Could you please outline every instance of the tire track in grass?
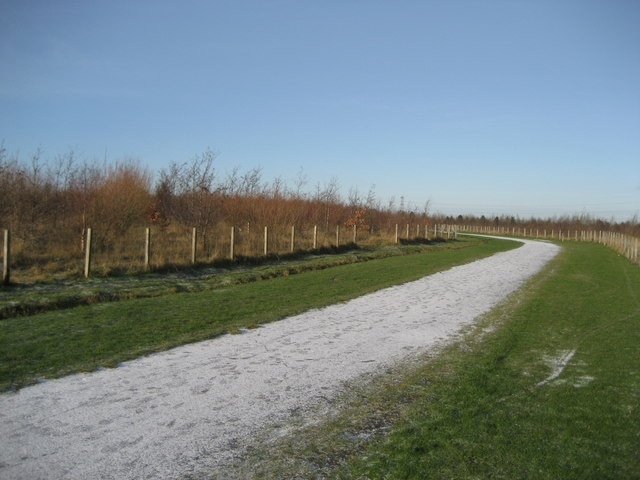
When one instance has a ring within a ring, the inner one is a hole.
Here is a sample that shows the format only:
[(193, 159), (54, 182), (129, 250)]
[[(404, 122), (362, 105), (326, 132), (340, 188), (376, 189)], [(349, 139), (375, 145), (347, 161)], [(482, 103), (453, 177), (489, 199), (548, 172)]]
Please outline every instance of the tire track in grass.
[(559, 377), (572, 359), (576, 352), (576, 348), (572, 350), (566, 350), (559, 352), (559, 355), (552, 357), (546, 357), (545, 360), (548, 365), (552, 367), (552, 371), (550, 375), (535, 385), (536, 389), (537, 388), (541, 387), (553, 381)]

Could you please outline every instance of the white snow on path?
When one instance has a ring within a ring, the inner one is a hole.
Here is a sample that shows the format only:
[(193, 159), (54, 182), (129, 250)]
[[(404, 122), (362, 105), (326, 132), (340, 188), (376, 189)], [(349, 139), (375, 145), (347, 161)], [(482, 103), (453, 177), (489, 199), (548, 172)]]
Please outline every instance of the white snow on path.
[(404, 285), (388, 288), (344, 303), (314, 310), (237, 335), (228, 335), (127, 362), (118, 368), (66, 377), (0, 395), (0, 479), (122, 479), (203, 477), (241, 455), (248, 441), (266, 425), (287, 420), (293, 412), (336, 394), (345, 382), (378, 369), (412, 353), (423, 352), (456, 332), (498, 303), (540, 269), (560, 250), (555, 244), (526, 240), (522, 247), (444, 271)]

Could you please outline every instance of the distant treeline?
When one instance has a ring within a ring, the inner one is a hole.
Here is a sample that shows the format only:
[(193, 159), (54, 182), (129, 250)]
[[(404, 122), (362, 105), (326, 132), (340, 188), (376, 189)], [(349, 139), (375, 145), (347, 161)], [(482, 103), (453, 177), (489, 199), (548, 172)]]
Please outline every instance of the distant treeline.
[(617, 232), (636, 237), (640, 236), (640, 223), (637, 217), (623, 222), (598, 218), (589, 214), (577, 214), (575, 215), (555, 216), (544, 219), (532, 217), (527, 219), (506, 215), (486, 217), (483, 215), (479, 217), (471, 215), (445, 216), (443, 222), (464, 225), (469, 225), (489, 227), (498, 227), (528, 229), (532, 231), (562, 231), (566, 232), (599, 231)]

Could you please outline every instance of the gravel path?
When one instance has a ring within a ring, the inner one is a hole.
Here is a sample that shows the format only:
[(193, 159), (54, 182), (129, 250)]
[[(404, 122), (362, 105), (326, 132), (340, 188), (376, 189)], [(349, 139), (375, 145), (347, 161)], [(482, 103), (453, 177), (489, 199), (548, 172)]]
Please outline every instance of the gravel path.
[(241, 455), (248, 441), (265, 426), (284, 422), (294, 412), (334, 396), (346, 382), (414, 353), (423, 352), (452, 335), (498, 303), (540, 269), (560, 250), (557, 246), (546, 242), (526, 241), (522, 247), (330, 307), (314, 310), (237, 335), (228, 335), (128, 362), (117, 368), (66, 377), (0, 395), (0, 479), (122, 479), (203, 477)]

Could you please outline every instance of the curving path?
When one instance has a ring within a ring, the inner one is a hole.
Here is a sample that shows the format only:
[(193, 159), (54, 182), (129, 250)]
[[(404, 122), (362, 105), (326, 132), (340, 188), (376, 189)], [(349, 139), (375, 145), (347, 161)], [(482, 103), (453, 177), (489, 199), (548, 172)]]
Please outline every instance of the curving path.
[(0, 395), (0, 479), (122, 479), (203, 477), (241, 455), (248, 442), (265, 426), (286, 422), (292, 413), (329, 399), (343, 388), (344, 382), (380, 368), (413, 353), (422, 352), (452, 335), (497, 304), (539, 270), (560, 250), (555, 244), (527, 240), (522, 247), (330, 307), (314, 310), (237, 335), (228, 335), (128, 362), (117, 368), (66, 377)]

